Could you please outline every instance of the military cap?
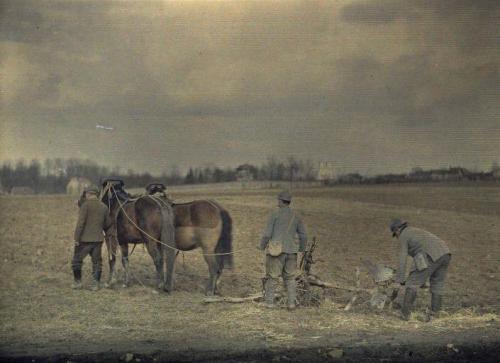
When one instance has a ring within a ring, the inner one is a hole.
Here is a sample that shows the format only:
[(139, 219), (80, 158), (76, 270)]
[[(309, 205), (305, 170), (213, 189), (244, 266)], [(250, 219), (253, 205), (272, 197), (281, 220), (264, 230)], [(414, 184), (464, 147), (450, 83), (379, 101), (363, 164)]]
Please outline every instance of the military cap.
[(86, 193), (93, 193), (97, 194), (99, 193), (99, 189), (95, 186), (93, 185), (91, 185), (85, 188), (85, 190)]
[(287, 191), (281, 191), (283, 192), (279, 193), (278, 198), (280, 200), (288, 202), (291, 202), (292, 198), (291, 194)]
[(403, 227), (406, 227), (408, 223), (405, 221), (397, 218), (392, 220), (389, 227), (394, 237), (397, 231)]

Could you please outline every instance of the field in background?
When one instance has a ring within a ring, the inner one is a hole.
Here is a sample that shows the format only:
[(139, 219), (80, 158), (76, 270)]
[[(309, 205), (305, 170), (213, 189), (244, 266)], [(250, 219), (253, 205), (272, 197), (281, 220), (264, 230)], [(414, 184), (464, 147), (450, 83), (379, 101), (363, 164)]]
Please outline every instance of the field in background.
[[(90, 354), (107, 352), (156, 354), (165, 353), (189, 360), (201, 353), (205, 357), (255, 352), (281, 352), (286, 349), (293, 361), (292, 348), (307, 350), (324, 357), (336, 347), (348, 358), (356, 352), (383, 349), (392, 354), (406, 354), (402, 347), (413, 345), (422, 352), (457, 354), (452, 347), (495, 344), (500, 343), (500, 326), (498, 319), (500, 304), (500, 243), (500, 187), (493, 185), (487, 186), (406, 185), (402, 186), (369, 186), (322, 188), (304, 188), (293, 190), (294, 200), (292, 205), (302, 216), (310, 237), (316, 236), (319, 242), (316, 252), (318, 260), (312, 271), (327, 281), (352, 282), (354, 270), (362, 258), (397, 266), (397, 243), (389, 237), (387, 225), (392, 217), (400, 217), (431, 231), (447, 241), (453, 253), (444, 303), (447, 315), (429, 324), (421, 323), (417, 312), (410, 323), (400, 321), (394, 311), (374, 312), (361, 298), (350, 313), (341, 310), (351, 295), (333, 290), (320, 308), (301, 308), (292, 314), (284, 310), (265, 311), (255, 303), (203, 305), (202, 301), (207, 268), (199, 250), (178, 256), (176, 290), (171, 296), (154, 290), (154, 270), (151, 259), (142, 246), (138, 246), (130, 259), (134, 282), (128, 290), (118, 286), (93, 293), (88, 290), (74, 291), (69, 288), (72, 279), (69, 261), (72, 254), (72, 235), (78, 212), (74, 198), (63, 196), (0, 196), (0, 230), (2, 253), (0, 289), (0, 351), (3, 356), (38, 356), (68, 353)], [(263, 271), (263, 255), (256, 248), (268, 214), (275, 208), (278, 189), (222, 188), (172, 188), (168, 189), (175, 200), (184, 201), (200, 198), (213, 198), (229, 210), (234, 220), (235, 269), (222, 274), (221, 287), (224, 295), (241, 296), (260, 291)], [(429, 300), (428, 291), (420, 291), (417, 309), (422, 313)], [(90, 281), (90, 261), (85, 262), (85, 285)], [(362, 286), (370, 286), (369, 277), (362, 274)], [(105, 263), (104, 278), (108, 269)]]

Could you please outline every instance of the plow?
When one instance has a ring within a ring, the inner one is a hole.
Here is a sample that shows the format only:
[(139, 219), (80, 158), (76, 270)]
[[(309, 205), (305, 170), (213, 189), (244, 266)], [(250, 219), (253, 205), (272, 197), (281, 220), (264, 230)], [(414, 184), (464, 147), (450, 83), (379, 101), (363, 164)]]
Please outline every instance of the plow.
[[(362, 300), (373, 308), (382, 310), (387, 306), (391, 306), (395, 299), (397, 298), (399, 289), (395, 289), (391, 287), (395, 272), (393, 268), (367, 260), (361, 260), (362, 264), (362, 268), (357, 266), (354, 272), (354, 280), (351, 284), (334, 281), (325, 281), (318, 276), (312, 273), (312, 267), (316, 262), (313, 255), (317, 245), (317, 239), (314, 237), (310, 246), (303, 254), (299, 264), (299, 272), (296, 277), (297, 287), (297, 299), (300, 306), (320, 306), (323, 299), (323, 292), (329, 290), (339, 290), (351, 293), (351, 296), (345, 305), (343, 309), (347, 311), (351, 310), (356, 301)], [(264, 287), (262, 291), (243, 297), (219, 296), (212, 296), (204, 298), (203, 303), (225, 302), (228, 303), (241, 303), (251, 301), (262, 301), (264, 297)], [(371, 287), (361, 287), (360, 277), (362, 270), (370, 275)], [(278, 300), (284, 302), (286, 298), (283, 294), (277, 293)], [(264, 286), (265, 278), (262, 278), (262, 286)]]

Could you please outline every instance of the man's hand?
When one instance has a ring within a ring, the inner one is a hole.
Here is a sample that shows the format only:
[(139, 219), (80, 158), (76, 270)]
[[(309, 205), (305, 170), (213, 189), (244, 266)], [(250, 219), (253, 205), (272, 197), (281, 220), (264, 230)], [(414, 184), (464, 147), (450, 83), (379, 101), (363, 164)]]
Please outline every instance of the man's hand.
[(393, 282), (390, 286), (389, 284), (389, 288), (396, 289), (394, 290), (399, 289), (403, 286), (401, 283), (397, 282)]
[(80, 243), (79, 241), (74, 241), (74, 246), (77, 247), (81, 244)]

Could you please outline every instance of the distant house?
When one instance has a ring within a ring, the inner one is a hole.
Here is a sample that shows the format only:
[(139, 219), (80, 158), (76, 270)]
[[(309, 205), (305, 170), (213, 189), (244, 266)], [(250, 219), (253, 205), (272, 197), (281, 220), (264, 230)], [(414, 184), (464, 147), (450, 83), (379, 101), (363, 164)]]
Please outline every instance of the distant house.
[(499, 180), (500, 180), (500, 168), (494, 168), (496, 169), (492, 170), (492, 175), (494, 179)]
[(11, 193), (13, 195), (30, 195), (35, 194), (33, 188), (26, 186), (14, 186), (13, 188), (12, 186)]
[(66, 193), (69, 195), (81, 195), (85, 188), (91, 185), (91, 181), (86, 178), (82, 177), (74, 177), (72, 178), (71, 178), (66, 187)]
[(458, 167), (451, 167), (447, 169), (436, 169), (428, 171), (420, 171), (422, 170), (415, 171), (409, 174), (409, 178), (414, 181), (434, 181), (438, 182), (443, 181), (462, 181), (469, 172), (466, 169)]
[(324, 181), (331, 180), (335, 179), (335, 166), (333, 162), (320, 162), (319, 165), (317, 176), (317, 180)]
[(236, 168), (236, 180), (244, 182), (245, 181), (250, 181), (254, 180), (256, 175), (258, 171), (256, 167), (252, 165), (248, 164), (244, 164), (239, 166)]

